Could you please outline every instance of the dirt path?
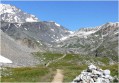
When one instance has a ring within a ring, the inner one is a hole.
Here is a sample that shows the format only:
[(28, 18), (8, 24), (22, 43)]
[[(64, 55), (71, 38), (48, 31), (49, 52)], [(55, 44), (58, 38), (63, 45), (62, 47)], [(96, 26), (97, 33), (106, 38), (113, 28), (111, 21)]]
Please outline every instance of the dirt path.
[(66, 58), (66, 54), (63, 55), (63, 56), (57, 59), (51, 61), (46, 64), (46, 67), (48, 67), (51, 63), (56, 62), (64, 58), (65, 56)]
[(64, 79), (63, 71), (59, 69), (57, 69), (57, 72), (55, 76), (54, 77), (53, 81), (50, 83), (63, 83), (63, 77)]

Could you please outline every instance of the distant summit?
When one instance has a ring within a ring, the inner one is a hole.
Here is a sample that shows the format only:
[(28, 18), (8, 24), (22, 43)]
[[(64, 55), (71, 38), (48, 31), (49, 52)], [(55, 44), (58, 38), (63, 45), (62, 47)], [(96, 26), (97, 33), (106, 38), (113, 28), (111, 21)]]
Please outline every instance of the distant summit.
[(16, 7), (9, 4), (0, 4), (0, 17), (1, 21), (3, 21), (13, 23), (18, 23), (31, 22), (37, 22), (40, 20), (35, 16), (22, 11), (21, 9), (16, 8)]

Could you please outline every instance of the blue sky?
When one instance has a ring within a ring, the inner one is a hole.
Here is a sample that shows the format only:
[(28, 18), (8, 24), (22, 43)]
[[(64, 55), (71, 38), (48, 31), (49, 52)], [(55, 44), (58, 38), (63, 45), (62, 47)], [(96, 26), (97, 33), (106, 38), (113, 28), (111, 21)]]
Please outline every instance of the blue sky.
[(101, 25), (108, 22), (117, 22), (118, 20), (118, 2), (116, 1), (15, 1), (5, 1), (1, 3), (3, 3), (10, 4), (16, 6), (16, 7), (21, 9), (26, 12), (34, 15), (40, 19), (40, 20), (45, 21), (54, 21), (60, 24), (70, 30), (78, 30), (79, 28), (88, 27), (93, 27)]

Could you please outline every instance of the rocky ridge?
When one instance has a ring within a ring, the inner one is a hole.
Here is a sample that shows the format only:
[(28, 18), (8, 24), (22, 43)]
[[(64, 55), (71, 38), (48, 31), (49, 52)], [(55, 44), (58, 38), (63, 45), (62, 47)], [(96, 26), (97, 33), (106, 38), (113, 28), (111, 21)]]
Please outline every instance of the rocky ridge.
[(62, 41), (59, 42), (59, 47), (65, 48), (67, 49), (71, 49), (68, 51), (72, 51), (70, 52), (75, 53), (86, 54), (90, 55), (105, 56), (110, 55), (107, 57), (112, 56), (111, 58), (117, 57), (118, 53), (117, 48), (118, 50), (118, 33), (119, 23), (117, 22), (115, 23), (107, 23), (103, 25), (99, 28), (94, 31), (95, 30), (91, 31), (90, 30), (88, 31), (84, 31), (86, 30), (82, 31), (82, 29), (80, 32), (80, 30), (72, 35), (67, 37), (67, 38)]

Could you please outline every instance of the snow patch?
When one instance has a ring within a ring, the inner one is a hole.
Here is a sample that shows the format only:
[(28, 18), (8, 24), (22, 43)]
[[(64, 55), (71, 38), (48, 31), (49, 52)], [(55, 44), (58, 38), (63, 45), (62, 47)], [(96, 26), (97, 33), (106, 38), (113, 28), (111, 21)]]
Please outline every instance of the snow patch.
[(14, 25), (18, 28), (19, 28), (15, 23)]
[(25, 28), (23, 29), (27, 30), (29, 29)]
[(75, 33), (72, 31), (71, 31), (67, 31), (71, 34)]
[(54, 31), (54, 29), (51, 29), (51, 31)]
[(69, 37), (67, 36), (63, 37), (59, 40), (61, 41), (65, 40)]
[(40, 41), (36, 41), (39, 43), (40, 43)]
[(76, 34), (78, 35), (82, 35), (86, 36), (96, 32), (97, 31), (90, 31), (86, 32), (84, 31), (80, 31)]
[(12, 61), (11, 60), (0, 55), (0, 63), (12, 63)]
[(97, 37), (100, 35), (95, 35)]
[(26, 18), (26, 22), (37, 22), (37, 20), (34, 20), (31, 16), (30, 18)]
[(15, 7), (8, 4), (0, 4), (0, 14), (7, 13), (15, 14), (14, 10), (16, 10), (16, 8)]
[(63, 41), (69, 38), (74, 36), (87, 38), (88, 35), (92, 35), (90, 34), (97, 32), (95, 31), (87, 31), (89, 32), (84, 31), (72, 32), (74, 31), (69, 31), (71, 34), (67, 36), (63, 37), (60, 39), (58, 40)]
[(119, 34), (119, 32), (115, 32), (114, 34)]
[(55, 23), (56, 26), (60, 27), (60, 24)]
[(57, 47), (61, 47), (61, 45), (57, 45)]
[(17, 23), (17, 18), (19, 17), (15, 16), (14, 18)]
[(39, 41), (36, 42), (40, 43), (41, 46), (43, 44)]

